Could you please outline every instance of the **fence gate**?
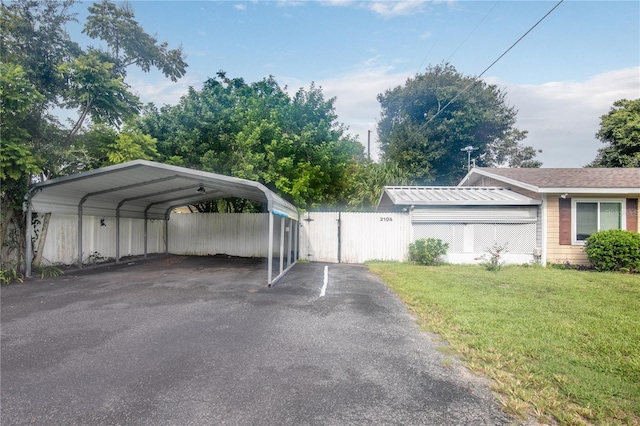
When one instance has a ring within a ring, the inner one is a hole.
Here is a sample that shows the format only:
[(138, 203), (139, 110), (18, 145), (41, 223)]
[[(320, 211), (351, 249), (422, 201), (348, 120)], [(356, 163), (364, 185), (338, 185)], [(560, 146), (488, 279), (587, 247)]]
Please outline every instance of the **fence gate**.
[(337, 212), (309, 212), (301, 216), (300, 227), (299, 258), (311, 261), (317, 261), (335, 263), (339, 263), (340, 261), (338, 250), (339, 245), (338, 238), (338, 221), (341, 215)]
[(369, 260), (404, 260), (410, 239), (411, 228), (409, 215), (405, 213), (363, 213), (341, 212), (309, 212), (302, 216), (300, 222), (301, 229), (300, 236), (300, 258), (312, 261), (336, 263), (362, 263)]

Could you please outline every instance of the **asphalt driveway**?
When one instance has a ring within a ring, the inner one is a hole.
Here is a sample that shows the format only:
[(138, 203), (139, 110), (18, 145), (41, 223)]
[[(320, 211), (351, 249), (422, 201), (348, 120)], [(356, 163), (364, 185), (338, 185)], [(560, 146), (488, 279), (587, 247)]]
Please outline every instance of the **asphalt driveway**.
[(509, 424), (513, 421), (503, 414), (486, 384), (470, 374), (436, 347), (442, 344), (420, 331), (398, 298), (363, 265), (329, 265), (325, 296), (321, 296), (326, 265), (317, 263), (297, 264), (274, 288), (265, 288), (266, 266), (263, 261), (171, 256), (128, 265), (5, 286), (1, 289), (1, 425), (316, 425), (376, 424), (395, 425)]

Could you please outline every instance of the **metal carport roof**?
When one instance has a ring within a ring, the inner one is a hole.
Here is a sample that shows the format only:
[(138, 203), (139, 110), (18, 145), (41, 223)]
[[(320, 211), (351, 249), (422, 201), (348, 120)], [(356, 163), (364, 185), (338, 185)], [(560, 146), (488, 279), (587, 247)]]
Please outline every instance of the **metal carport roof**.
[(28, 193), (33, 211), (67, 214), (77, 214), (81, 208), (81, 214), (99, 216), (116, 216), (143, 219), (165, 219), (174, 207), (197, 203), (201, 201), (231, 197), (237, 197), (265, 203), (269, 212), (296, 219), (298, 215), (297, 208), (258, 182), (143, 160), (136, 160), (129, 162), (53, 179), (33, 185)]
[[(151, 219), (168, 220), (173, 208), (208, 200), (236, 197), (263, 203), (270, 214), (269, 229), (269, 262), (268, 281), (270, 285), (284, 274), (282, 253), (284, 235), (281, 236), (280, 274), (272, 280), (273, 215), (280, 216), (282, 220), (298, 220), (298, 211), (294, 206), (258, 182), (144, 160), (137, 160), (54, 179), (32, 185), (26, 197), (28, 220), (30, 224), (32, 212), (78, 215), (78, 265), (82, 268), (82, 216), (115, 216), (117, 221), (121, 218), (146, 219)], [(27, 237), (27, 276), (31, 271), (31, 236), (29, 231)], [(119, 261), (119, 245), (116, 243), (116, 262)], [(120, 229), (117, 225), (116, 230), (118, 241)], [(291, 267), (289, 258), (287, 270)]]

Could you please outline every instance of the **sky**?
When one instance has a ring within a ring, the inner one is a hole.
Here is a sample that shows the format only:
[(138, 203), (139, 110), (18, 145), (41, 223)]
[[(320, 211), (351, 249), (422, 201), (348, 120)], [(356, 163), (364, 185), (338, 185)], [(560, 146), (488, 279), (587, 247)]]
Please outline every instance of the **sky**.
[[(377, 94), (404, 84), (407, 79), (425, 71), (427, 67), (448, 62), (464, 75), (477, 76), (504, 54), (481, 78), (488, 83), (497, 85), (506, 95), (507, 103), (518, 111), (516, 127), (529, 133), (523, 143), (543, 151), (538, 156), (544, 167), (582, 167), (594, 160), (603, 143), (596, 139), (601, 117), (609, 111), (616, 99), (640, 99), (640, 1), (609, 1), (565, 0), (513, 47), (516, 42), (556, 5), (559, 1), (416, 1), (349, 1), (345, 0), (307, 1), (130, 1), (137, 20), (145, 30), (173, 48), (182, 45), (188, 66), (186, 75), (175, 84), (156, 71), (145, 73), (130, 69), (127, 81), (144, 103), (176, 105), (190, 86), (200, 90), (204, 81), (223, 69), (230, 78), (243, 78), (248, 84), (272, 75), (292, 95), (301, 87), (308, 88), (311, 83), (322, 88), (326, 100), (334, 97), (338, 121), (349, 128), (348, 132), (367, 147), (369, 130), (372, 159), (378, 159), (376, 124), (381, 115)], [(77, 5), (79, 23), (69, 28), (72, 38), (82, 42), (80, 33), (90, 1)], [(95, 40), (85, 39), (87, 44), (100, 45)]]

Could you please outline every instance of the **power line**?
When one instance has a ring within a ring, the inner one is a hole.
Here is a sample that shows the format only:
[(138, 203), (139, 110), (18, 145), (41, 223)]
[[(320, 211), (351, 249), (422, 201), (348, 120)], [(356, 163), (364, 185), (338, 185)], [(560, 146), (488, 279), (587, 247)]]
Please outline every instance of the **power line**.
[(420, 131), (433, 120), (452, 103), (460, 96), (469, 89), (472, 85), (476, 83), (479, 78), (483, 75), (491, 68), (514, 47), (525, 37), (534, 29), (556, 9), (565, 0), (561, 0), (550, 10), (527, 31), (495, 60), (477, 76), (451, 100), (422, 126), (420, 127), (419, 131)]
[(429, 50), (426, 55), (422, 62), (418, 68), (418, 71), (417, 69), (416, 74), (418, 74), (422, 68), (422, 67), (431, 53), (437, 43), (434, 42)]
[(466, 42), (476, 30), (495, 8), (499, 2), (497, 1), (491, 8), (476, 25), (472, 30), (462, 42), (451, 54), (446, 60), (445, 63), (448, 63), (449, 61), (455, 54)]
[[(466, 42), (476, 30), (495, 8), (499, 2), (498, 0), (491, 8), (476, 25), (467, 36), (450, 55), (445, 62), (448, 62), (455, 54)], [(434, 40), (434, 42), (415, 73), (419, 73), (425, 63), (433, 50), (437, 43)]]

